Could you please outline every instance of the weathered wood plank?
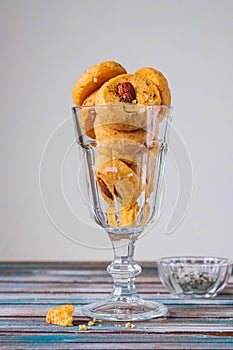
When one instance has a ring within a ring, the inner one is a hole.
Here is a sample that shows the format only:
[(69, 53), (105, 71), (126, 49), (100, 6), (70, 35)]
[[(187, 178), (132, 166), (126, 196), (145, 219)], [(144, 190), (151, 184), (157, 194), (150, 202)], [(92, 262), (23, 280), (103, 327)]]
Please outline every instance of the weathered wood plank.
[[(7, 305), (13, 308), (17, 305), (19, 306), (22, 305), (60, 305), (67, 302), (75, 304), (79, 303), (81, 304), (88, 303), (92, 301), (102, 299), (110, 294), (97, 292), (93, 293), (89, 290), (87, 293), (83, 293), (77, 290), (77, 293), (51, 293), (31, 293), (4, 293), (0, 294), (0, 305)], [(140, 292), (140, 295), (144, 298), (152, 300), (161, 302), (169, 306), (192, 307), (196, 305), (196, 307), (216, 307), (218, 308), (223, 306), (228, 307), (233, 307), (233, 296), (219, 296), (215, 298), (207, 299), (187, 299), (177, 298), (166, 294), (150, 293), (146, 293)]]
[(215, 334), (215, 331), (211, 334), (201, 334), (197, 333), (180, 335), (176, 333), (170, 334), (165, 334), (161, 333), (155, 334), (149, 334), (143, 333), (143, 336), (132, 331), (121, 333), (115, 333), (114, 331), (100, 335), (89, 331), (82, 332), (78, 332), (74, 334), (60, 333), (50, 334), (39, 332), (41, 333), (34, 333), (29, 331), (21, 334), (6, 333), (0, 337), (0, 343), (26, 342), (27, 343), (41, 343), (45, 342), (56, 343), (62, 342), (67, 343), (120, 343), (138, 343), (142, 342), (153, 343), (180, 343), (184, 342), (189, 343), (207, 343), (211, 342), (220, 343), (228, 343), (233, 344), (233, 334), (221, 336)]
[(219, 350), (226, 349), (233, 350), (233, 345), (224, 343), (212, 343), (204, 344), (206, 343), (201, 344), (181, 343), (175, 344), (169, 343), (169, 345), (165, 343), (156, 343), (158, 344), (150, 343), (115, 343), (108, 344), (104, 343), (99, 344), (91, 343), (83, 343), (79, 344), (77, 343), (61, 344), (57, 343), (53, 344), (49, 343), (41, 343), (30, 345), (24, 344), (20, 346), (18, 342), (16, 343), (11, 343), (11, 345), (4, 344), (0, 345), (2, 350), (10, 350), (14, 349), (21, 350), (34, 350), (39, 348), (49, 350), (79, 350), (77, 349), (87, 350), (85, 349), (92, 350), (98, 349), (105, 350), (129, 350), (133, 349), (142, 350), (153, 350), (158, 349), (160, 350), (167, 349), (185, 350), (189, 349), (190, 350), (213, 350), (217, 349)]
[[(227, 306), (221, 307), (203, 307), (196, 305), (191, 306), (189, 305), (184, 306), (180, 305), (173, 305), (169, 307), (169, 317), (180, 318), (216, 318), (228, 318), (232, 319), (233, 315), (233, 306), (225, 307)], [(32, 317), (45, 316), (49, 308), (59, 305), (57, 304), (40, 304), (38, 305), (28, 304), (26, 305), (10, 306), (6, 305), (2, 305), (0, 313), (1, 317), (11, 316), (12, 317)], [(86, 304), (86, 299), (85, 302), (72, 303), (75, 307), (75, 312), (77, 315), (81, 314), (80, 308), (82, 304)], [(69, 304), (69, 299), (65, 302)]]
[[(101, 348), (99, 343), (87, 343), (72, 343), (72, 350), (82, 349), (83, 350), (92, 350), (99, 349), (104, 350), (108, 349), (115, 350), (129, 350), (134, 349), (141, 350), (153, 350), (157, 349), (162, 350), (188, 350), (186, 349), (195, 350), (212, 350), (219, 349), (217, 350), (228, 349), (233, 349), (233, 345), (228, 343), (216, 343), (218, 344), (212, 342), (199, 344), (185, 343), (148, 343), (140, 342), (142, 343), (124, 343), (120, 342), (116, 343), (101, 343)], [(1, 350), (10, 350), (14, 349), (21, 350), (33, 350), (38, 349), (55, 350), (71, 350), (71, 345), (63, 343), (40, 343), (31, 345), (27, 345), (24, 343), (20, 343), (16, 343), (8, 344), (1, 344)]]
[[(147, 322), (134, 322), (135, 328), (129, 329), (125, 327), (125, 322), (102, 322), (100, 323), (97, 321), (95, 326), (91, 327), (88, 331), (90, 333), (96, 333), (100, 334), (107, 333), (112, 333), (114, 328), (114, 333), (129, 333), (138, 334), (143, 333), (158, 334), (162, 333), (171, 334), (175, 333), (180, 334), (198, 333), (211, 334), (213, 333), (221, 335), (223, 332), (229, 335), (233, 335), (233, 325), (228, 323), (230, 322), (225, 320), (221, 324), (216, 320), (202, 322), (186, 320), (186, 322), (175, 321), (171, 319), (161, 319), (156, 321), (152, 320)], [(44, 318), (29, 319), (29, 318), (12, 320), (8, 318), (3, 321), (0, 319), (0, 335), (11, 332), (13, 333), (22, 332), (27, 332), (29, 331), (35, 333), (39, 332), (46, 333), (68, 333), (73, 334), (79, 332), (80, 334), (84, 332), (79, 331), (78, 325), (88, 322), (80, 319), (74, 318), (74, 327), (61, 327), (54, 325), (47, 324)]]

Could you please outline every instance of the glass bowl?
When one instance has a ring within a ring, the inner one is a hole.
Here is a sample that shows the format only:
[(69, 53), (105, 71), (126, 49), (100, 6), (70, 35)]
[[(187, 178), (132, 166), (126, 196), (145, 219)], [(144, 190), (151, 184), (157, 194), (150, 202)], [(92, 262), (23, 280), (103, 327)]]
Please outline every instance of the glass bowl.
[(164, 285), (168, 288), (170, 292), (179, 297), (202, 298), (214, 297), (223, 290), (227, 283), (231, 274), (232, 265), (232, 261), (226, 258), (212, 257), (166, 257), (158, 260), (158, 269), (160, 278)]

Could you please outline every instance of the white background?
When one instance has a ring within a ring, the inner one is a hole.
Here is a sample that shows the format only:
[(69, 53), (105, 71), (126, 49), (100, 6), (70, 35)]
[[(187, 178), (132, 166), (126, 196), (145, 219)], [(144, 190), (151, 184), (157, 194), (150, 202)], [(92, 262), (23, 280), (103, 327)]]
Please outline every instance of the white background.
[[(47, 141), (58, 125), (71, 116), (71, 91), (77, 77), (90, 66), (105, 60), (117, 60), (131, 73), (144, 66), (152, 66), (162, 71), (168, 79), (172, 91), (174, 110), (174, 124), (182, 137), (190, 156), (193, 169), (193, 194), (189, 209), (183, 221), (171, 235), (166, 234), (165, 229), (174, 206), (178, 188), (178, 179), (173, 162), (168, 158), (167, 171), (167, 207), (157, 225), (138, 242), (136, 258), (140, 260), (155, 260), (161, 256), (186, 254), (226, 256), (233, 259), (232, 205), (233, 201), (233, 158), (232, 154), (233, 114), (232, 110), (233, 88), (233, 0), (227, 0), (143, 0), (94, 1), (14, 0), (0, 0), (1, 96), (1, 125), (0, 129), (1, 167), (0, 176), (1, 200), (0, 260), (110, 260), (112, 255), (106, 233), (91, 223), (87, 224), (86, 208), (72, 184), (75, 180), (78, 163), (74, 147), (68, 156), (64, 172), (64, 187), (70, 202), (75, 206), (79, 219), (70, 218), (63, 196), (58, 193), (57, 165), (74, 138), (73, 125), (70, 118), (58, 131), (52, 139), (44, 156), (48, 166), (43, 168), (44, 189), (50, 202), (49, 214), (67, 235), (82, 243), (77, 244), (63, 236), (49, 219), (42, 204), (39, 185), (39, 170), (42, 153)], [(86, 247), (92, 245), (99, 248)]]

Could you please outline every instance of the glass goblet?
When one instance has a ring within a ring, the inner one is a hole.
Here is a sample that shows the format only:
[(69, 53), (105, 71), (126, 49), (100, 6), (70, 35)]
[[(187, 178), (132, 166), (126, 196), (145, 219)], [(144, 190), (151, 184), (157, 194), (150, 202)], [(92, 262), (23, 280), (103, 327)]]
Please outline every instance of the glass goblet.
[(82, 313), (88, 316), (99, 319), (117, 321), (134, 321), (145, 320), (165, 315), (168, 307), (160, 303), (142, 299), (135, 289), (135, 277), (141, 273), (141, 268), (134, 260), (134, 251), (136, 242), (139, 236), (153, 225), (158, 217), (161, 208), (162, 194), (162, 187), (166, 155), (168, 147), (168, 132), (172, 117), (172, 107), (159, 105), (149, 106), (125, 103), (85, 107), (73, 107), (73, 114), (77, 141), (82, 158), (83, 174), (85, 178), (89, 213), (92, 219), (106, 231), (111, 241), (114, 255), (112, 263), (108, 266), (107, 271), (113, 278), (114, 283), (112, 293), (104, 300), (82, 306)]

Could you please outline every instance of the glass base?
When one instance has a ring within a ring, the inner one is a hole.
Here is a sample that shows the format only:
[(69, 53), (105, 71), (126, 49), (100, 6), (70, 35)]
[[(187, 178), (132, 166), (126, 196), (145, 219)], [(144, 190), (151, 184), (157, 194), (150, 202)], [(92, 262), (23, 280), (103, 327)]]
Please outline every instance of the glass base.
[(160, 303), (144, 300), (139, 297), (134, 298), (130, 297), (114, 297), (110, 296), (102, 301), (90, 304), (84, 305), (82, 309), (83, 314), (90, 317), (103, 320), (116, 321), (138, 321), (147, 320), (158, 317), (164, 316), (168, 310), (166, 306)]

